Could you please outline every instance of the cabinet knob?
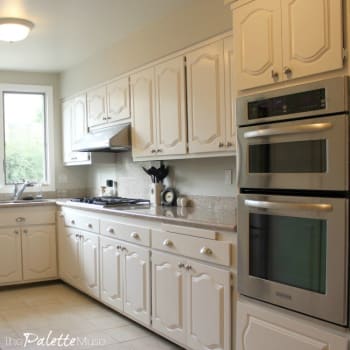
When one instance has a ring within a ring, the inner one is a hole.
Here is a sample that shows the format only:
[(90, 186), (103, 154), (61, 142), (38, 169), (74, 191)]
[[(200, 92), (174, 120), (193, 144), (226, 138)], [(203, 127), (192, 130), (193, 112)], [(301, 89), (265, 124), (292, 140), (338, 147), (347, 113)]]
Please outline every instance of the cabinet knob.
[(119, 245), (117, 245), (116, 248), (119, 252), (120, 251), (122, 247)]
[(227, 142), (227, 146), (226, 144), (227, 147), (232, 147), (233, 146), (232, 142)]
[(77, 239), (81, 238), (79, 236), (79, 234), (75, 234), (76, 239)]
[(181, 262), (178, 263), (178, 268), (181, 268), (179, 269), (184, 268), (185, 264)]
[(185, 265), (185, 269), (188, 271), (192, 269), (191, 265), (187, 264)]
[(127, 248), (125, 247), (121, 247), (121, 251), (126, 251), (127, 253)]
[(156, 151), (157, 150), (153, 149), (152, 148), (151, 153), (156, 153)]
[(160, 153), (162, 152), (162, 149), (156, 149), (158, 150), (155, 152)]
[(290, 75), (292, 73), (292, 69), (289, 67), (284, 67), (283, 69), (283, 73), (286, 75)]
[(71, 220), (71, 224), (74, 225), (75, 225), (75, 220)]
[(79, 158), (76, 156), (72, 157), (71, 156), (71, 160), (77, 160)]
[(14, 220), (16, 220), (16, 222), (24, 222), (25, 220), (25, 218), (23, 217), (18, 217)]
[(13, 232), (17, 235), (20, 233), (18, 232), (20, 231), (16, 230)]
[(103, 117), (102, 120), (107, 120), (107, 117)]
[(132, 232), (130, 235), (131, 238), (135, 239), (139, 239), (139, 234), (136, 232)]
[(279, 73), (273, 69), (272, 68), (271, 75), (272, 79), (277, 80), (279, 77)]
[(110, 227), (107, 229), (108, 233), (114, 234), (112, 233), (114, 233), (114, 229), (111, 227)]
[(218, 146), (220, 147), (218, 148), (223, 148), (224, 147), (224, 143), (222, 142), (220, 142)]
[(211, 249), (206, 247), (202, 247), (200, 250), (200, 254), (209, 256), (213, 254), (211, 253), (213, 253)]
[(170, 247), (174, 246), (173, 245), (173, 242), (171, 240), (167, 239), (163, 241), (163, 246)]
[(93, 227), (94, 226), (90, 223), (86, 226), (88, 226), (88, 228), (92, 229)]
[(28, 232), (27, 228), (26, 230), (25, 228), (23, 231), (24, 234), (27, 234)]

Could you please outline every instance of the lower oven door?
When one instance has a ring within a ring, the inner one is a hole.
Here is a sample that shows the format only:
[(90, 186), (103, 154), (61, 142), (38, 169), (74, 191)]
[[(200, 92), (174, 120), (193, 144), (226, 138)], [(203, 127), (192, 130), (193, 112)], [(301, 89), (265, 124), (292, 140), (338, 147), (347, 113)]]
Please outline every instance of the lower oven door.
[(328, 117), (316, 118), (245, 127), (239, 127), (238, 132), (238, 141), (240, 157), (238, 184), (240, 188), (269, 189), (327, 190), (338, 191), (348, 191), (348, 164), (349, 124), (347, 115), (337, 115)]
[(238, 242), (239, 246), (238, 267), (238, 288), (240, 293), (258, 299), (334, 323), (345, 326), (348, 320), (348, 200), (336, 198), (321, 198), (260, 195), (241, 195), (238, 200)]

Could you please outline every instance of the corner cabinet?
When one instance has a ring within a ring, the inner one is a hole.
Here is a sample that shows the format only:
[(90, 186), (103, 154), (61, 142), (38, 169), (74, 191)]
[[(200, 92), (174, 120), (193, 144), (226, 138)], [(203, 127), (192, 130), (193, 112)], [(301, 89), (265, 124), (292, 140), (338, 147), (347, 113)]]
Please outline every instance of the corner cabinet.
[(131, 75), (132, 116), (133, 132), (133, 154), (134, 158), (152, 156), (158, 159), (163, 156), (174, 155), (182, 155), (186, 153), (186, 133), (187, 129), (186, 120), (185, 79), (184, 57), (180, 56), (135, 74)]
[(87, 133), (86, 104), (86, 95), (84, 94), (66, 101), (62, 103), (63, 145), (63, 155), (64, 165), (76, 165), (91, 164), (90, 153), (88, 152), (75, 152), (72, 150), (75, 143)]
[(343, 67), (343, 37), (342, 14), (342, 0), (271, 0), (267, 2), (263, 0), (255, 0), (248, 2), (238, 2), (233, 5), (233, 23), (235, 58), (235, 71), (238, 90), (243, 90), (325, 72), (339, 69)]
[(315, 320), (311, 322), (305, 320), (300, 317), (295, 317), (285, 311), (277, 311), (266, 305), (244, 299), (237, 302), (237, 339), (236, 350), (273, 350), (277, 349), (292, 350), (348, 350), (349, 343), (348, 336), (346, 331), (337, 331), (328, 326), (317, 324)]

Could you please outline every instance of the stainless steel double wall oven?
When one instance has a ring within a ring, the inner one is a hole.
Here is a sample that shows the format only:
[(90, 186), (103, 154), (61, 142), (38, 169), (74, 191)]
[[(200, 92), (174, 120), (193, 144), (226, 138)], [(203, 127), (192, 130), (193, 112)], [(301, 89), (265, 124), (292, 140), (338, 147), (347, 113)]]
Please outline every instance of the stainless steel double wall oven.
[(349, 85), (347, 76), (296, 86), (261, 94), (242, 97), (237, 100), (237, 114), (239, 153), (239, 168), (238, 183), (240, 190), (238, 210), (239, 244), (238, 288), (242, 294), (344, 326), (348, 326), (349, 208)]

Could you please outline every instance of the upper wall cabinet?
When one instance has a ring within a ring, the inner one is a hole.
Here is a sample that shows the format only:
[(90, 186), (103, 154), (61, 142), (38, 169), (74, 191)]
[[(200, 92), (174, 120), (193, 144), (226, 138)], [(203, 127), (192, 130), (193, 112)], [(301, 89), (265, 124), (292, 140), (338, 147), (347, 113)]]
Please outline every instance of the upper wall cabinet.
[(95, 88), (88, 91), (87, 96), (87, 104), (88, 126), (89, 128), (104, 125), (108, 123), (121, 121), (130, 117), (130, 104), (129, 85), (128, 78), (125, 77), (114, 81), (104, 86)]
[(130, 80), (131, 90), (132, 117), (133, 154), (134, 158), (143, 157), (153, 157), (158, 159), (170, 155), (182, 155), (186, 153), (186, 115), (185, 92), (184, 63), (183, 57), (181, 56), (132, 75)]
[(63, 102), (62, 107), (63, 139), (63, 156), (65, 165), (72, 165), (91, 164), (90, 153), (86, 152), (73, 152), (72, 149), (74, 143), (84, 136), (87, 132), (86, 105), (86, 96), (87, 95), (83, 94), (72, 99)]
[(239, 2), (234, 6), (233, 19), (233, 25), (235, 53), (235, 70), (238, 91), (274, 83), (342, 68), (343, 64), (343, 49), (342, 0), (271, 0), (267, 2), (263, 0), (256, 0), (243, 4)]

